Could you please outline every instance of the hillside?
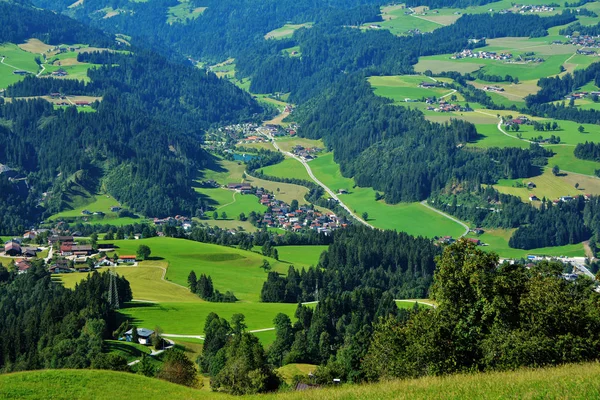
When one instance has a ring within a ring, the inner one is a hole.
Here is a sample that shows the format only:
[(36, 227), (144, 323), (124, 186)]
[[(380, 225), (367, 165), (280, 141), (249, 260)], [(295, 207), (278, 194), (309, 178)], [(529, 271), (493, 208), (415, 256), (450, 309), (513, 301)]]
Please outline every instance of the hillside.
[[(196, 390), (143, 376), (109, 371), (85, 370), (52, 370), (17, 373), (0, 376), (0, 398), (53, 399), (110, 399), (121, 398), (150, 400), (155, 399), (175, 398), (186, 399), (283, 399), (384, 399), (388, 398), (403, 399), (429, 399), (433, 398), (462, 399), (557, 398), (582, 399), (597, 398), (600, 389), (596, 378), (600, 372), (600, 365), (596, 363), (575, 364), (554, 368), (488, 374), (460, 375), (441, 378), (428, 378), (416, 380), (396, 381), (360, 386), (345, 386), (337, 388), (300, 392), (238, 397)], [(121, 390), (127, 388), (126, 394)]]

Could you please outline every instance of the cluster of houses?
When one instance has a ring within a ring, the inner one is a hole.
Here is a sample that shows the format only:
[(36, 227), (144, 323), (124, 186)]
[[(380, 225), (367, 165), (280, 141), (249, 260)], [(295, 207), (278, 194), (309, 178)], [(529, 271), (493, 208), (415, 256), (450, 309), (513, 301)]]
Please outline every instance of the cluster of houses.
[(484, 91), (495, 92), (503, 92), (506, 90), (502, 87), (498, 86), (484, 86), (483, 89)]
[(292, 150), (293, 154), (302, 158), (307, 161), (310, 160), (314, 159), (318, 153), (322, 152), (323, 150), (322, 148), (314, 147), (304, 147), (300, 145), (295, 145)]
[[(600, 36), (581, 35), (575, 36), (568, 35), (565, 37), (569, 40), (565, 43), (558, 41), (554, 41), (553, 44), (570, 44), (583, 47), (600, 47)], [(594, 51), (586, 51), (581, 49), (577, 51), (578, 54), (591, 55), (595, 55), (598, 54)]]
[(600, 96), (600, 91), (592, 91), (590, 92), (584, 91), (582, 92), (575, 92), (565, 96), (565, 100), (570, 100), (583, 99), (587, 97)]
[[(574, 200), (579, 197), (583, 197), (585, 201), (589, 201), (592, 195), (588, 194), (584, 194), (586, 195), (572, 196), (568, 195), (566, 196), (562, 196), (552, 201), (553, 204), (558, 204), (562, 202), (569, 202)], [(530, 194), (529, 197), (529, 201), (532, 202), (537, 201), (541, 201), (541, 199), (534, 194)], [(528, 183), (528, 188), (530, 188), (529, 185)], [(535, 185), (532, 186), (535, 187)]]
[(55, 77), (64, 77), (68, 75), (68, 72), (64, 70), (62, 68), (58, 70), (51, 73), (52, 76)]
[(519, 116), (516, 118), (506, 120), (502, 120), (505, 127), (509, 127), (513, 125), (521, 125), (530, 124), (530, 122), (531, 122), (527, 116)]
[(417, 87), (429, 89), (443, 86), (443, 84), (439, 82), (428, 82), (422, 81)]
[(451, 59), (474, 58), (482, 59), (503, 60), (508, 60), (513, 58), (512, 53), (501, 53), (485, 51), (477, 51), (475, 52), (469, 49), (466, 49), (458, 53), (456, 53), (450, 57)]
[(172, 226), (181, 227), (186, 231), (192, 229), (193, 222), (191, 218), (185, 216), (177, 215), (174, 217), (168, 217), (160, 219), (155, 217), (153, 221), (156, 226)]
[(555, 7), (547, 5), (521, 5), (520, 8), (517, 6), (519, 14), (520, 13), (536, 13), (553, 12), (555, 9)]
[(443, 112), (470, 112), (474, 110), (469, 106), (462, 106), (459, 104), (455, 104), (449, 103), (444, 100), (439, 100), (436, 107), (434, 106), (435, 102), (433, 99), (426, 99), (426, 103), (430, 105), (426, 108), (428, 111)]
[[(280, 228), (295, 232), (299, 232), (303, 230), (313, 230), (326, 235), (337, 229), (348, 227), (347, 223), (339, 221), (336, 215), (332, 213), (322, 213), (318, 211), (301, 206), (296, 210), (292, 210), (288, 204), (282, 201), (273, 198), (261, 197), (261, 203), (265, 204), (268, 200), (268, 205), (271, 209), (271, 213), (265, 213), (260, 222), (265, 226), (273, 228)], [(261, 195), (265, 197), (271, 195)]]
[[(456, 242), (456, 238), (455, 240), (452, 236), (444, 236), (439, 238), (438, 237), (437, 243), (441, 244), (445, 244), (448, 245), (453, 243)], [(480, 240), (481, 239), (475, 238), (467, 238), (468, 241), (476, 245), (477, 246), (482, 246), (487, 245)], [(476, 229), (472, 231), (479, 231), (483, 234), (483, 230), (480, 228), (476, 228)]]

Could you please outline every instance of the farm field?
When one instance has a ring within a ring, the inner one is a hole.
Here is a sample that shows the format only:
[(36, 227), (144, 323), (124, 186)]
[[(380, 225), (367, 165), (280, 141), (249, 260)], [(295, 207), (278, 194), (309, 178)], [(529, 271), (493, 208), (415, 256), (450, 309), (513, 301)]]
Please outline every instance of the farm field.
[[(212, 311), (228, 319), (235, 313), (244, 313), (249, 330), (269, 328), (273, 326), (272, 321), (279, 311), (293, 317), (297, 304), (259, 303), (260, 291), (267, 275), (260, 267), (264, 259), (268, 259), (275, 272), (286, 273), (289, 265), (287, 261), (277, 261), (249, 251), (181, 239), (163, 238), (150, 238), (152, 239), (111, 241), (119, 247), (116, 252), (120, 254), (135, 254), (139, 244), (147, 244), (152, 250), (151, 260), (141, 262), (135, 267), (116, 267), (111, 269), (130, 280), (134, 299), (147, 302), (132, 302), (121, 308), (120, 313), (124, 316), (132, 319), (137, 326), (152, 327), (159, 325), (166, 333), (190, 335), (198, 335), (202, 333), (206, 316)], [(232, 291), (240, 301), (234, 303), (213, 303), (202, 300), (187, 289), (187, 276), (192, 269), (197, 275), (206, 274), (211, 276), (215, 288), (222, 292)], [(89, 274), (80, 273), (60, 274), (60, 278), (66, 287), (72, 287)], [(324, 246), (308, 246), (305, 253), (311, 259), (318, 259), (319, 250)], [(297, 249), (282, 252), (288, 259), (299, 260), (301, 256)], [(263, 343), (268, 344), (274, 340), (273, 334), (261, 332)], [(166, 280), (162, 280), (164, 268), (167, 269)]]
[(558, 165), (561, 170), (592, 176), (595, 176), (595, 170), (600, 168), (600, 163), (593, 161), (577, 159), (573, 154), (575, 147), (571, 146), (555, 145), (557, 146), (547, 146), (556, 154), (548, 160), (550, 166)]
[[(544, 173), (539, 176), (525, 179), (503, 180), (493, 187), (500, 192), (520, 197), (525, 202), (529, 202), (529, 196), (534, 194), (540, 199), (547, 198), (545, 199), (554, 200), (564, 196), (573, 196), (587, 194), (600, 195), (600, 179), (581, 175), (565, 173), (560, 176), (554, 176), (551, 171), (551, 166), (545, 168)], [(537, 186), (531, 190), (526, 187), (515, 187), (514, 185), (517, 181), (525, 185), (529, 182), (532, 182)], [(575, 184), (579, 185), (578, 189), (575, 188)], [(539, 202), (534, 202), (534, 204), (539, 204)]]
[(243, 174), (246, 166), (241, 162), (224, 160), (224, 159), (215, 158), (212, 167), (199, 171), (199, 175), (198, 180), (213, 180), (222, 185), (227, 185), (228, 183), (241, 182)]
[[(316, 147), (319, 148), (326, 148), (322, 140), (317, 140), (298, 137), (284, 137), (282, 138), (277, 138), (276, 141), (280, 148), (284, 151), (292, 152), (293, 147), (299, 145), (308, 148)], [(272, 143), (271, 145), (271, 151), (273, 148)]]
[(564, 256), (577, 257), (586, 256), (582, 244), (577, 244), (553, 247), (525, 250), (510, 248), (508, 242), (515, 229), (496, 229), (494, 230), (487, 230), (481, 235), (476, 237), (490, 246), (481, 247), (485, 251), (492, 251), (497, 253), (502, 258), (525, 258), (529, 255), (548, 256)]
[(418, 29), (422, 32), (430, 32), (436, 29), (454, 22), (460, 16), (456, 15), (435, 16), (434, 14), (425, 16), (417, 15), (406, 15), (405, 12), (408, 11), (403, 5), (393, 5), (391, 6), (385, 6), (381, 8), (381, 14), (383, 22), (366, 23), (361, 26), (361, 29), (385, 29), (396, 35), (405, 35), (410, 30)]
[[(542, 393), (549, 398), (589, 399), (597, 397), (598, 392), (597, 377), (600, 372), (600, 363), (580, 363), (547, 368), (521, 369), (515, 371), (451, 375), (440, 377), (429, 377), (418, 379), (392, 380), (376, 384), (352, 385), (299, 392), (295, 391), (290, 392), (245, 396), (244, 399), (263, 400), (290, 400), (353, 399), (372, 400), (389, 398), (423, 400), (441, 397), (440, 393), (451, 399), (486, 399), (536, 398)], [(127, 398), (134, 400), (162, 400), (166, 398), (204, 399), (234, 399), (240, 397), (195, 389), (136, 374), (103, 370), (41, 370), (0, 375), (0, 397), (69, 399), (78, 398), (92, 398), (100, 400), (112, 400), (121, 397), (123, 388), (127, 388)], [(305, 367), (298, 366), (303, 372)]]
[(349, 191), (349, 194), (340, 195), (340, 199), (360, 215), (364, 212), (368, 212), (369, 216), (368, 222), (381, 229), (394, 229), (398, 231), (404, 231), (411, 234), (430, 237), (448, 235), (456, 237), (461, 235), (465, 231), (460, 225), (417, 203), (401, 203), (393, 205), (387, 204), (382, 201), (375, 201), (375, 191), (371, 188), (353, 188), (354, 184), (353, 180), (342, 176), (338, 166), (333, 160), (333, 155), (330, 153), (322, 155), (309, 163), (312, 170), (316, 177), (333, 190), (345, 189)]
[(187, 23), (187, 20), (192, 20), (198, 18), (206, 9), (206, 7), (196, 7), (188, 0), (178, 0), (180, 4), (175, 6), (169, 7), (167, 14), (167, 24), (180, 23)]
[(392, 99), (396, 102), (403, 102), (407, 99), (420, 99), (434, 96), (438, 98), (453, 92), (451, 89), (441, 87), (431, 88), (422, 88), (418, 86), (422, 82), (435, 83), (428, 78), (422, 75), (403, 75), (401, 76), (382, 76), (370, 77), (368, 80), (373, 88), (376, 95)]
[(265, 35), (265, 39), (283, 39), (292, 37), (295, 31), (301, 28), (307, 27), (308, 28), (312, 26), (312, 23), (305, 23), (301, 24), (285, 24), (284, 26), (269, 32)]
[(298, 200), (299, 204), (305, 203), (305, 196), (308, 192), (308, 188), (298, 185), (270, 181), (247, 176), (248, 177), (244, 180), (255, 187), (261, 187), (275, 194), (277, 199), (281, 200), (289, 204), (294, 200)]
[(272, 176), (282, 178), (294, 178), (312, 181), (305, 168), (300, 162), (292, 158), (287, 158), (280, 163), (259, 169), (261, 171), (268, 176)]
[(117, 213), (109, 211), (111, 206), (120, 206), (120, 203), (113, 197), (107, 194), (97, 194), (86, 198), (85, 200), (79, 200), (76, 202), (86, 203), (81, 205), (75, 204), (71, 204), (71, 206), (75, 206), (75, 208), (58, 213), (49, 218), (49, 220), (54, 220), (62, 218), (82, 217), (81, 211), (88, 210), (92, 212), (100, 211), (105, 213), (107, 217), (116, 217)]
[(328, 246), (322, 245), (314, 245), (312, 246), (278, 246), (277, 249), (279, 256), (279, 260), (293, 265), (296, 267), (303, 267), (316, 266), (322, 252), (328, 249)]

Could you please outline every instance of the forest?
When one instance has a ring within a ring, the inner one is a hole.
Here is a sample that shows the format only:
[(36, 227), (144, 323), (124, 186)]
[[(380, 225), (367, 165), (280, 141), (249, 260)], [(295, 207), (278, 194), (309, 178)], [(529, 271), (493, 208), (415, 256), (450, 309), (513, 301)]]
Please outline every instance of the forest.
[[(266, 352), (245, 328), (243, 316), (235, 314), (230, 323), (216, 314), (208, 315), (205, 326), (206, 339), (202, 355), (198, 361), (200, 369), (211, 376), (211, 388), (237, 394), (274, 391), (278, 383), (271, 379), (273, 368), (295, 362), (306, 362), (319, 364), (312, 377), (296, 378), (311, 384), (330, 384), (334, 378), (356, 383), (401, 378), (407, 378), (544, 366), (595, 359), (598, 349), (598, 329), (600, 322), (596, 306), (599, 296), (593, 289), (592, 281), (584, 277), (569, 282), (562, 277), (563, 265), (559, 262), (542, 261), (528, 268), (521, 264), (500, 264), (496, 254), (484, 252), (465, 239), (445, 248), (437, 263), (430, 296), (438, 304), (436, 308), (414, 306), (412, 310), (398, 309), (390, 292), (365, 286), (322, 297), (314, 310), (299, 304), (293, 321), (285, 314), (278, 314), (274, 320), (276, 340)], [(249, 383), (253, 376), (261, 385)], [(339, 270), (342, 277), (349, 271)]]
[[(79, 56), (83, 60), (99, 64), (98, 68), (89, 71), (91, 82), (87, 84), (71, 84), (64, 80), (28, 78), (8, 88), (9, 96), (28, 96), (45, 95), (54, 91), (63, 93), (72, 88), (81, 94), (102, 95), (102, 101), (93, 105), (96, 112), (80, 113), (73, 107), (55, 111), (51, 104), (43, 100), (17, 101), (0, 105), (0, 117), (10, 121), (10, 128), (2, 127), (0, 162), (26, 175), (30, 185), (42, 191), (52, 190), (52, 195), (45, 203), (49, 214), (63, 209), (62, 193), (72, 180), (93, 193), (102, 185), (112, 195), (135, 211), (147, 216), (163, 216), (179, 214), (195, 215), (197, 210), (203, 208), (203, 201), (191, 187), (198, 172), (210, 162), (211, 156), (200, 149), (204, 130), (217, 123), (232, 123), (260, 119), (268, 115), (251, 96), (227, 82), (188, 65), (171, 62), (153, 53), (128, 54), (97, 52)], [(3, 233), (16, 232), (18, 227), (11, 223)], [(0, 200), (12, 193), (2, 192)]]
[[(27, 273), (8, 272), (6, 268), (0, 265), (0, 372), (4, 373), (17, 371), (53, 368), (88, 368), (102, 359), (103, 339), (108, 338), (115, 326), (114, 313), (107, 296), (111, 275), (95, 273), (80, 283), (74, 290), (66, 289), (53, 281), (41, 260), (33, 263), (32, 269)], [(123, 303), (132, 299), (129, 283), (124, 277), (117, 278), (119, 302)]]
[(438, 193), (429, 200), (430, 204), (443, 211), (483, 228), (518, 228), (509, 240), (509, 246), (514, 248), (529, 249), (548, 247), (579, 243), (589, 239), (593, 252), (597, 251), (596, 244), (600, 238), (598, 214), (600, 210), (597, 197), (592, 195), (587, 201), (583, 196), (577, 196), (572, 200), (553, 202), (544, 198), (540, 200), (541, 204), (539, 208), (522, 202), (520, 198), (510, 195), (502, 194), (491, 187), (481, 187), (472, 191), (464, 191), (452, 194), (444, 193)]

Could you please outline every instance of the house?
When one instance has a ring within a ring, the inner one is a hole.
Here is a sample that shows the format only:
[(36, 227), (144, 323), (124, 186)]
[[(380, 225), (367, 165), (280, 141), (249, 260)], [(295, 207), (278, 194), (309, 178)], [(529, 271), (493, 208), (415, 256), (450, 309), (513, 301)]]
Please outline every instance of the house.
[(108, 266), (112, 267), (116, 265), (114, 262), (107, 257), (102, 257), (95, 265), (95, 267), (98, 268), (106, 266)]
[(136, 260), (136, 256), (134, 255), (121, 255), (123, 256), (119, 256), (118, 263), (134, 263)]
[(14, 69), (13, 74), (18, 75), (26, 75), (31, 74), (27, 71), (21, 70), (15, 70)]
[(560, 196), (560, 201), (565, 202), (566, 202), (570, 201), (574, 199), (572, 196), (562, 196), (561, 198)]
[(30, 262), (25, 260), (18, 260), (15, 264), (15, 266), (18, 272), (18, 274), (22, 274), (27, 272), (32, 266)]
[(97, 245), (97, 249), (100, 251), (109, 251), (114, 249), (115, 247), (115, 245), (111, 243), (108, 243), (104, 244), (99, 244)]
[(536, 184), (530, 181), (530, 182), (527, 183), (527, 188), (530, 189), (536, 188)]
[(22, 255), (26, 257), (36, 257), (38, 249), (34, 247), (27, 247), (22, 250)]
[(91, 245), (79, 245), (67, 244), (63, 244), (60, 249), (61, 255), (64, 256), (70, 256), (74, 255), (81, 256), (88, 256), (92, 253), (93, 249)]
[(536, 195), (532, 194), (529, 196), (529, 200), (532, 201), (539, 201), (539, 199)]
[(482, 243), (481, 242), (479, 239), (475, 238), (468, 238), (467, 240), (472, 243), (476, 245), (477, 246), (478, 246)]
[(80, 212), (82, 213), (80, 214), (87, 215), (92, 215), (92, 212), (88, 210), (84, 210)]
[(117, 206), (112, 206), (111, 208), (110, 206), (110, 211), (113, 212), (119, 212), (121, 209), (121, 207)]
[(23, 235), (23, 239), (27, 239), (31, 240), (36, 239), (34, 238), (38, 235), (34, 232), (32, 231), (28, 231)]
[[(135, 328), (137, 329), (138, 341), (139, 344), (147, 345), (151, 344), (151, 337), (155, 332), (152, 330), (144, 328)], [(133, 338), (133, 330), (131, 329), (125, 332), (125, 337), (126, 341), (131, 342), (132, 342)]]
[(50, 245), (54, 245), (58, 243), (58, 242), (65, 243), (73, 242), (73, 236), (65, 236), (53, 235), (48, 238), (48, 244)]
[(48, 269), (50, 273), (69, 273), (74, 271), (69, 267), (69, 262), (65, 259), (57, 259), (56, 262), (51, 265)]
[(5, 254), (12, 257), (21, 255), (22, 254), (22, 250), (21, 245), (13, 241), (9, 241), (9, 242), (5, 244), (4, 249), (5, 247)]

